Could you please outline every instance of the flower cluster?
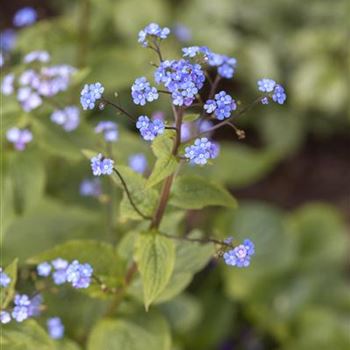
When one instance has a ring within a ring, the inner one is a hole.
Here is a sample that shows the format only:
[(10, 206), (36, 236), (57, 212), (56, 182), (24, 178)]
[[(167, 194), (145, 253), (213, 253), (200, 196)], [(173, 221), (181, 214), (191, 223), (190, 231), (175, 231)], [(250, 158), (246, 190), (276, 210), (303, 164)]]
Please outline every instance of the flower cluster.
[(232, 266), (243, 267), (247, 267), (251, 264), (250, 263), (251, 256), (255, 254), (255, 249), (254, 245), (252, 241), (248, 239), (245, 239), (243, 243), (235, 247), (236, 248), (231, 249), (224, 253), (223, 257), (226, 264)]
[(48, 277), (54, 269), (52, 277), (55, 284), (60, 285), (67, 282), (71, 283), (74, 288), (88, 288), (91, 282), (91, 277), (93, 273), (93, 268), (88, 263), (82, 264), (78, 262), (80, 261), (75, 260), (71, 263), (61, 258), (57, 258), (50, 263), (46, 262), (40, 263), (37, 267), (37, 271), (38, 275), (44, 277)]
[(14, 146), (16, 150), (22, 151), (26, 148), (26, 144), (32, 141), (33, 137), (31, 131), (27, 129), (20, 129), (16, 127), (14, 127), (6, 131), (6, 137), (9, 142), (13, 143)]
[(39, 294), (31, 298), (27, 296), (29, 295), (23, 294), (17, 294), (13, 301), (14, 305), (13, 309), (11, 313), (7, 311), (2, 310), (0, 314), (0, 322), (4, 324), (9, 323), (13, 319), (18, 322), (22, 322), (28, 318), (40, 315), (40, 310), (42, 302), (42, 296)]
[(47, 320), (47, 326), (48, 332), (51, 338), (54, 339), (61, 339), (64, 335), (64, 326), (62, 323), (61, 319), (58, 317), (52, 317)]
[(91, 161), (91, 166), (93, 174), (93, 175), (97, 176), (104, 175), (111, 175), (113, 171), (114, 161), (110, 159), (106, 158), (105, 159), (101, 153), (90, 159), (92, 160)]
[(173, 104), (179, 106), (190, 106), (193, 102), (196, 95), (203, 86), (205, 80), (205, 76), (199, 64), (191, 64), (188, 60), (182, 59), (180, 60), (167, 60), (162, 62), (155, 72), (155, 79), (156, 83), (160, 84), (162, 83), (171, 94), (172, 98)]
[(139, 129), (141, 136), (147, 141), (151, 141), (158, 135), (163, 133), (165, 129), (164, 123), (161, 119), (156, 119), (152, 121), (146, 116), (140, 116), (137, 121), (136, 125), (137, 129)]
[(140, 153), (138, 153), (130, 156), (128, 160), (128, 163), (131, 169), (132, 169), (136, 172), (143, 174), (147, 168), (147, 160), (144, 154)]
[(89, 84), (85, 84), (85, 85), (81, 92), (80, 102), (84, 110), (93, 109), (95, 106), (95, 102), (103, 97), (102, 96), (102, 95), (104, 91), (104, 88), (101, 83), (97, 82), (98, 83)]
[(145, 47), (149, 46), (151, 40), (157, 40), (166, 39), (167, 37), (170, 33), (170, 29), (166, 27), (162, 28), (157, 24), (155, 23), (151, 23), (144, 28), (144, 29), (139, 32), (138, 37), (138, 41), (141, 45)]
[(142, 106), (146, 104), (146, 101), (151, 102), (158, 99), (159, 95), (157, 90), (155, 87), (151, 87), (150, 84), (145, 77), (139, 77), (141, 78), (137, 78), (131, 88), (131, 93), (133, 100), (136, 105), (142, 105)]
[[(284, 104), (285, 101), (287, 97), (284, 89), (281, 85), (276, 83), (274, 80), (266, 78), (257, 81), (258, 89), (259, 91), (273, 94), (271, 96), (273, 101), (279, 104)], [(268, 104), (269, 100), (267, 96), (264, 96), (261, 100), (262, 104)]]
[(118, 129), (117, 124), (111, 121), (100, 121), (95, 128), (95, 132), (98, 133), (103, 133), (104, 138), (106, 142), (114, 142), (118, 140)]
[(207, 163), (209, 159), (213, 159), (217, 157), (219, 150), (218, 145), (210, 141), (206, 138), (199, 138), (195, 140), (194, 144), (185, 148), (185, 156), (192, 164), (203, 165)]
[(98, 197), (102, 194), (101, 181), (98, 179), (100, 178), (95, 178), (91, 180), (87, 179), (83, 180), (80, 185), (80, 194), (83, 196), (87, 197), (89, 196), (94, 197)]
[(236, 110), (237, 106), (234, 99), (229, 95), (228, 96), (226, 92), (222, 91), (215, 95), (215, 99), (213, 100), (211, 99), (207, 100), (204, 106), (204, 110), (209, 114), (213, 113), (213, 111), (215, 115), (218, 120), (223, 120), (230, 117), (232, 111)]
[[(51, 97), (56, 95), (60, 92), (67, 90), (70, 83), (72, 74), (77, 70), (69, 65), (56, 65), (54, 66), (47, 66), (35, 69), (30, 68), (21, 73), (15, 82), (15, 74), (9, 74), (5, 76), (2, 82), (1, 90), (4, 95), (9, 95), (17, 91), (17, 99), (20, 103), (24, 111), (28, 112), (40, 106), (43, 102), (42, 97)], [(48, 62), (50, 58), (49, 54), (44, 51), (34, 51), (25, 56), (25, 63), (30, 63), (34, 61), (44, 62)]]
[(30, 7), (24, 7), (16, 12), (13, 21), (14, 26), (19, 27), (29, 26), (30, 25), (36, 22), (38, 15), (37, 17), (37, 12), (34, 8)]
[(4, 272), (3, 271), (1, 267), (0, 268), (0, 287), (6, 287), (10, 284), (11, 280), (11, 278)]
[(221, 77), (229, 79), (233, 77), (237, 62), (236, 58), (229, 57), (225, 55), (215, 53), (211, 51), (208, 47), (204, 46), (193, 46), (187, 47), (182, 49), (184, 57), (195, 58), (193, 57), (199, 56), (203, 57), (204, 61), (210, 66), (217, 67), (217, 72)]
[(51, 115), (51, 121), (61, 126), (65, 131), (69, 132), (75, 130), (78, 126), (80, 122), (80, 112), (77, 106), (68, 106), (63, 109), (55, 110)]

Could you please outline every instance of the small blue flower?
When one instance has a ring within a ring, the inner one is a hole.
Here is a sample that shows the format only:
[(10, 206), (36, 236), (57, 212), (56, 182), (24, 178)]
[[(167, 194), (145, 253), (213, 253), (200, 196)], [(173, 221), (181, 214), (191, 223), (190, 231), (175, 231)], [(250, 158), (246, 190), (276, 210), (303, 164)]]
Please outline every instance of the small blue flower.
[(142, 137), (147, 141), (151, 141), (157, 136), (163, 133), (165, 129), (164, 123), (161, 119), (156, 119), (152, 121), (146, 116), (140, 116), (137, 121), (136, 126), (139, 130)]
[(257, 83), (258, 87), (258, 90), (264, 92), (271, 92), (274, 90), (276, 83), (275, 81), (271, 79), (264, 78), (260, 80), (259, 79)]
[(6, 29), (0, 33), (0, 50), (6, 52), (10, 51), (15, 45), (16, 39), (16, 32), (12, 29)]
[(101, 182), (99, 178), (95, 178), (91, 180), (87, 179), (83, 180), (80, 185), (80, 194), (83, 196), (99, 197), (102, 193)]
[(232, 249), (224, 253), (223, 257), (226, 264), (232, 266), (243, 267), (247, 267), (251, 264), (250, 263), (251, 256), (255, 254), (255, 250), (253, 242), (248, 239), (246, 239), (243, 243)]
[(98, 83), (89, 84), (85, 84), (81, 92), (80, 102), (84, 110), (90, 109), (90, 110), (94, 108), (95, 106), (95, 102), (103, 97), (102, 96), (102, 95), (104, 91), (104, 88), (101, 83), (97, 82)]
[(136, 154), (134, 154), (129, 157), (129, 165), (134, 171), (142, 174), (143, 173), (144, 173), (147, 168), (147, 160), (144, 154), (140, 153)]
[(16, 12), (13, 21), (14, 26), (18, 27), (22, 27), (30, 25), (36, 22), (37, 18), (37, 12), (34, 8), (30, 7), (24, 7)]
[(200, 65), (198, 64), (193, 64), (187, 60), (181, 59), (182, 60), (163, 61), (157, 69), (156, 69), (154, 77), (157, 84), (163, 84), (171, 94), (174, 105), (183, 106), (190, 106), (193, 102), (196, 96), (196, 95), (203, 86), (205, 80), (205, 76)]
[(40, 62), (45, 63), (49, 62), (50, 58), (50, 56), (48, 52), (46, 51), (33, 51), (25, 55), (23, 62), (28, 64), (33, 62), (36, 61)]
[(208, 114), (210, 114), (214, 112), (215, 115), (218, 120), (223, 120), (230, 117), (232, 111), (236, 110), (237, 106), (234, 99), (224, 91), (222, 91), (215, 95), (215, 100), (207, 100), (204, 106), (204, 108)]
[(50, 275), (52, 267), (48, 262), (41, 262), (37, 267), (37, 271), (38, 275), (44, 277), (48, 277)]
[(61, 339), (64, 335), (64, 326), (62, 323), (61, 319), (58, 317), (52, 317), (47, 320), (47, 324), (48, 332), (51, 338), (54, 339)]
[(13, 143), (14, 146), (16, 150), (22, 151), (26, 148), (26, 144), (32, 141), (33, 137), (31, 131), (27, 129), (20, 129), (15, 127), (10, 129), (6, 132), (6, 137), (9, 142)]
[(31, 317), (40, 315), (41, 311), (41, 306), (43, 299), (41, 294), (39, 294), (35, 296), (30, 300), (30, 304), (28, 307), (28, 317)]
[(59, 258), (56, 259), (52, 261), (52, 266), (54, 267), (55, 271), (53, 272), (52, 277), (54, 281), (55, 284), (60, 285), (66, 282), (66, 270), (68, 266), (68, 262), (66, 260)]
[(192, 34), (189, 28), (181, 24), (176, 24), (174, 28), (173, 27), (173, 31), (178, 40), (182, 42), (187, 42), (191, 40), (192, 38)]
[(215, 158), (218, 154), (216, 145), (213, 148), (213, 143), (211, 142), (206, 138), (199, 138), (195, 140), (194, 144), (185, 148), (185, 156), (192, 164), (203, 165), (207, 163), (209, 159)]
[(287, 97), (284, 89), (281, 85), (277, 84), (274, 89), (274, 91), (272, 97), (273, 101), (279, 104), (283, 104), (285, 101)]
[(139, 32), (138, 37), (138, 41), (143, 47), (147, 47), (149, 45), (149, 41), (153, 38), (158, 40), (162, 39), (166, 39), (167, 37), (170, 33), (170, 29), (166, 27), (162, 28), (157, 24), (155, 23), (149, 23), (151, 24), (147, 25), (144, 29)]
[(14, 91), (14, 85), (15, 75), (12, 73), (5, 75), (2, 81), (1, 88), (1, 90), (2, 94), (7, 95), (11, 95)]
[(71, 283), (74, 288), (88, 288), (91, 282), (91, 277), (93, 272), (93, 268), (88, 264), (87, 263), (83, 264), (80, 264), (79, 261), (75, 260), (68, 266), (66, 273), (67, 273), (67, 281)]
[(266, 97), (264, 97), (261, 99), (261, 103), (266, 105), (267, 104), (269, 103), (268, 97), (264, 96)]
[(36, 91), (29, 87), (22, 87), (18, 89), (17, 94), (17, 98), (25, 112), (29, 112), (38, 107), (43, 103), (42, 99), (38, 93)]
[(211, 52), (209, 49), (205, 54), (206, 61), (207, 61), (210, 66), (218, 67), (218, 73), (221, 77), (225, 78), (230, 79), (233, 77), (237, 63), (237, 61), (235, 58)]
[(4, 271), (3, 273), (1, 266), (0, 268), (0, 286), (2, 287), (6, 287), (10, 284), (11, 280), (11, 279)]
[(211, 121), (203, 119), (199, 120), (198, 119), (197, 125), (198, 123), (198, 128), (199, 132), (203, 133), (208, 131), (209, 130), (213, 127), (213, 123)]
[(118, 140), (118, 128), (117, 124), (111, 121), (100, 121), (95, 128), (95, 132), (98, 133), (103, 133), (105, 141), (108, 142), (114, 142)]
[(93, 173), (93, 175), (97, 176), (104, 175), (111, 175), (113, 171), (114, 161), (110, 159), (106, 158), (103, 157), (101, 153), (96, 156), (92, 158), (91, 159), (91, 166)]
[(51, 120), (55, 123), (63, 127), (64, 130), (68, 132), (75, 130), (78, 126), (80, 122), (80, 113), (78, 107), (74, 106), (68, 106), (63, 109), (59, 110), (55, 110), (51, 115)]
[(12, 312), (12, 316), (17, 322), (21, 322), (28, 318), (29, 316), (28, 312), (28, 308), (30, 304), (30, 300), (28, 296), (24, 294), (22, 295), (17, 294), (15, 297), (14, 302), (15, 307), (14, 307)]
[(133, 100), (136, 105), (142, 105), (142, 106), (146, 104), (146, 101), (151, 102), (158, 99), (159, 95), (157, 90), (155, 87), (151, 87), (150, 84), (145, 77), (139, 77), (141, 78), (137, 78), (131, 88), (131, 93)]
[(6, 324), (10, 322), (11, 320), (11, 316), (9, 312), (5, 311), (1, 311), (0, 314), (0, 321), (2, 324)]

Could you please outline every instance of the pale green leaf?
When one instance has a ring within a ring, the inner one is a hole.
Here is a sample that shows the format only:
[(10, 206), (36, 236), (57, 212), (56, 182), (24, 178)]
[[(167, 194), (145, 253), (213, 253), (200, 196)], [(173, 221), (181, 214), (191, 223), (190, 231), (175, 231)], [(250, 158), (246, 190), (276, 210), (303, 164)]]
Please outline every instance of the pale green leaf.
[(204, 178), (196, 176), (181, 176), (176, 179), (173, 186), (170, 202), (173, 205), (185, 209), (200, 209), (207, 206), (223, 206), (235, 208), (238, 205), (235, 199), (225, 188), (218, 184), (211, 182)]
[(194, 113), (192, 114), (185, 114), (183, 118), (183, 122), (192, 122), (196, 120), (200, 117), (200, 114), (196, 114)]
[(18, 259), (14, 259), (4, 270), (4, 271), (11, 280), (9, 284), (6, 288), (2, 288), (2, 291), (0, 297), (0, 302), (1, 308), (6, 308), (13, 298), (15, 293), (15, 288), (17, 280)]
[(144, 302), (146, 310), (148, 310), (149, 306), (162, 292), (166, 286), (170, 278), (174, 268), (175, 260), (175, 245), (173, 241), (154, 232), (147, 232), (140, 235), (137, 241), (136, 240), (134, 257), (141, 275), (143, 285), (144, 297)]

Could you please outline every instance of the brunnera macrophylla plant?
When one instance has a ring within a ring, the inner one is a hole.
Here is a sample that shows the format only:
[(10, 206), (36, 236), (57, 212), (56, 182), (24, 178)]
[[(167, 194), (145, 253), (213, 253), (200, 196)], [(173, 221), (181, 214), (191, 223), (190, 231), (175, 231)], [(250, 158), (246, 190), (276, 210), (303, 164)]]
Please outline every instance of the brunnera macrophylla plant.
[[(230, 236), (223, 240), (212, 237), (204, 237), (198, 232), (189, 235), (168, 233), (163, 224), (173, 213), (172, 208), (181, 210), (200, 209), (208, 205), (235, 206), (235, 200), (221, 185), (200, 177), (181, 174), (185, 167), (199, 167), (212, 166), (213, 160), (220, 156), (220, 145), (210, 139), (213, 132), (222, 127), (231, 127), (239, 139), (244, 139), (246, 133), (236, 126), (236, 121), (256, 104), (285, 103), (286, 95), (282, 86), (271, 79), (263, 78), (257, 82), (258, 96), (252, 103), (244, 105), (219, 87), (223, 79), (233, 79), (237, 66), (237, 59), (212, 52), (208, 47), (200, 46), (182, 48), (182, 58), (170, 59), (161, 49), (161, 42), (170, 35), (170, 30), (151, 23), (140, 31), (138, 40), (141, 45), (155, 53), (157, 61), (154, 65), (154, 81), (150, 81), (145, 77), (136, 77), (131, 87), (131, 100), (140, 107), (160, 99), (168, 101), (172, 111), (172, 117), (161, 114), (150, 116), (144, 114), (134, 115), (123, 108), (118, 102), (106, 98), (103, 83), (98, 82), (86, 84), (81, 91), (80, 102), (84, 110), (100, 109), (100, 114), (108, 106), (115, 108), (119, 115), (126, 115), (146, 144), (151, 147), (156, 159), (153, 169), (149, 172), (147, 161), (143, 153), (131, 155), (127, 166), (118, 162), (118, 154), (101, 150), (83, 150), (90, 160), (93, 179), (85, 179), (81, 184), (80, 191), (83, 196), (99, 197), (102, 193), (100, 177), (107, 176), (123, 190), (124, 196), (120, 204), (120, 214), (124, 220), (138, 223), (131, 235), (120, 243), (127, 262), (121, 278), (117, 279), (89, 260), (88, 249), (96, 249), (88, 246), (74, 249), (86, 250), (86, 260), (79, 262), (73, 253), (70, 260), (61, 256), (73, 247), (65, 245), (64, 250), (57, 249), (30, 260), (35, 266), (34, 277), (41, 281), (44, 291), (65, 284), (80, 290), (94, 289), (94, 293), (103, 293), (112, 299), (108, 314), (112, 315), (129, 292), (135, 297), (139, 288), (132, 285), (140, 277), (143, 293), (143, 300), (146, 310), (155, 302), (165, 299), (165, 290), (171, 296), (176, 294), (172, 289), (178, 282), (176, 274), (185, 268), (178, 264), (183, 245), (192, 246), (194, 255), (204, 247), (210, 247), (205, 253), (234, 268), (254, 268), (254, 243), (248, 237), (240, 243)], [(24, 110), (32, 110), (61, 91), (67, 89), (74, 68), (67, 66), (44, 67), (33, 65), (18, 76), (11, 74), (4, 77), (2, 88), (4, 94), (16, 93), (19, 102)], [(20, 322), (40, 314), (42, 299), (39, 290), (30, 295), (16, 291), (16, 261), (0, 273), (0, 283), (3, 293), (0, 318), (2, 323)], [(69, 105), (54, 109), (50, 119), (69, 133), (79, 125), (79, 110), (77, 106)], [(34, 137), (28, 128), (13, 128), (7, 131), (7, 138), (18, 151), (24, 151), (27, 145)], [(113, 121), (107, 120), (98, 123), (93, 131), (102, 135), (106, 145), (117, 141), (119, 136), (118, 125)], [(47, 320), (48, 333), (56, 340), (64, 335), (64, 326), (59, 318), (52, 317)], [(25, 56), (25, 62), (45, 64), (49, 61), (48, 53), (37, 51)], [(112, 253), (101, 244), (99, 248), (107, 262)], [(188, 257), (186, 269), (197, 272), (197, 268), (191, 269), (191, 259)], [(204, 93), (203, 86), (208, 88), (209, 93)]]

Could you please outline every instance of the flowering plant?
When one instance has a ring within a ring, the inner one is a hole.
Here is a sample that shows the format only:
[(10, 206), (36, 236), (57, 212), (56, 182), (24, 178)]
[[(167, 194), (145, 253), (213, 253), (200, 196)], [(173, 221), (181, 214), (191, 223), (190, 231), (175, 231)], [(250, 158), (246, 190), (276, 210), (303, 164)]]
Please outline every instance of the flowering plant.
[[(174, 222), (179, 222), (188, 210), (202, 209), (207, 206), (237, 207), (236, 199), (221, 185), (205, 178), (186, 174), (186, 168), (215, 166), (215, 161), (220, 155), (220, 144), (211, 139), (213, 132), (222, 127), (230, 127), (241, 141), (245, 138), (245, 132), (237, 126), (240, 118), (257, 104), (284, 103), (287, 97), (282, 86), (271, 79), (263, 78), (257, 82), (258, 96), (252, 103), (245, 105), (236, 97), (232, 97), (219, 86), (224, 80), (233, 78), (237, 69), (237, 59), (213, 52), (203, 45), (182, 48), (182, 59), (167, 59), (161, 48), (161, 42), (169, 36), (171, 30), (152, 23), (140, 31), (138, 41), (142, 46), (155, 52), (157, 61), (154, 65), (154, 85), (145, 77), (137, 77), (131, 87), (131, 100), (141, 108), (162, 98), (171, 105), (172, 117), (154, 113), (151, 117), (142, 113), (135, 115), (123, 108), (118, 100), (108, 99), (103, 83), (97, 82), (85, 84), (80, 93), (80, 103), (84, 111), (99, 109), (101, 114), (111, 106), (120, 118), (126, 117), (144, 140), (143, 147), (150, 145), (156, 159), (153, 168), (149, 169), (146, 156), (142, 153), (135, 153), (128, 158), (128, 166), (119, 161), (118, 147), (113, 148), (123, 133), (114, 119), (100, 121), (94, 128), (96, 143), (85, 144), (81, 151), (90, 160), (92, 179), (85, 179), (80, 186), (81, 195), (97, 198), (108, 207), (108, 218), (111, 244), (96, 239), (88, 241), (71, 241), (28, 258), (29, 272), (36, 291), (21, 295), (17, 288), (17, 259), (0, 272), (0, 283), (3, 291), (0, 319), (3, 324), (23, 321), (39, 315), (43, 308), (41, 294), (56, 290), (58, 286), (68, 284), (92, 297), (108, 301), (102, 316), (112, 316), (132, 299), (138, 303), (141, 299), (147, 312), (153, 305), (169, 301), (186, 288), (195, 274), (206, 266), (213, 259), (235, 268), (254, 268), (255, 243), (247, 237), (241, 241), (234, 239), (228, 231), (226, 237), (218, 237), (214, 234), (206, 235), (195, 229), (188, 233), (175, 227)], [(29, 113), (47, 104), (53, 108), (50, 119), (69, 135), (79, 127), (80, 113), (78, 107), (72, 104), (58, 105), (54, 98), (74, 84), (76, 69), (66, 65), (47, 66), (51, 56), (45, 51), (34, 51), (25, 56), (24, 61), (28, 66), (23, 72), (6, 74), (2, 84), (2, 93), (7, 96), (14, 95), (24, 112)], [(21, 127), (15, 126), (7, 130), (6, 137), (13, 148), (25, 155), (40, 128), (35, 126), (38, 121), (23, 120)], [(48, 332), (54, 340), (63, 337), (65, 327), (58, 317), (47, 318)], [(119, 219), (128, 229), (121, 237), (115, 238), (115, 203), (120, 198)], [(107, 192), (102, 185), (101, 176), (107, 176)], [(115, 186), (122, 190), (122, 199), (115, 194)], [(94, 334), (89, 343), (94, 344)]]

